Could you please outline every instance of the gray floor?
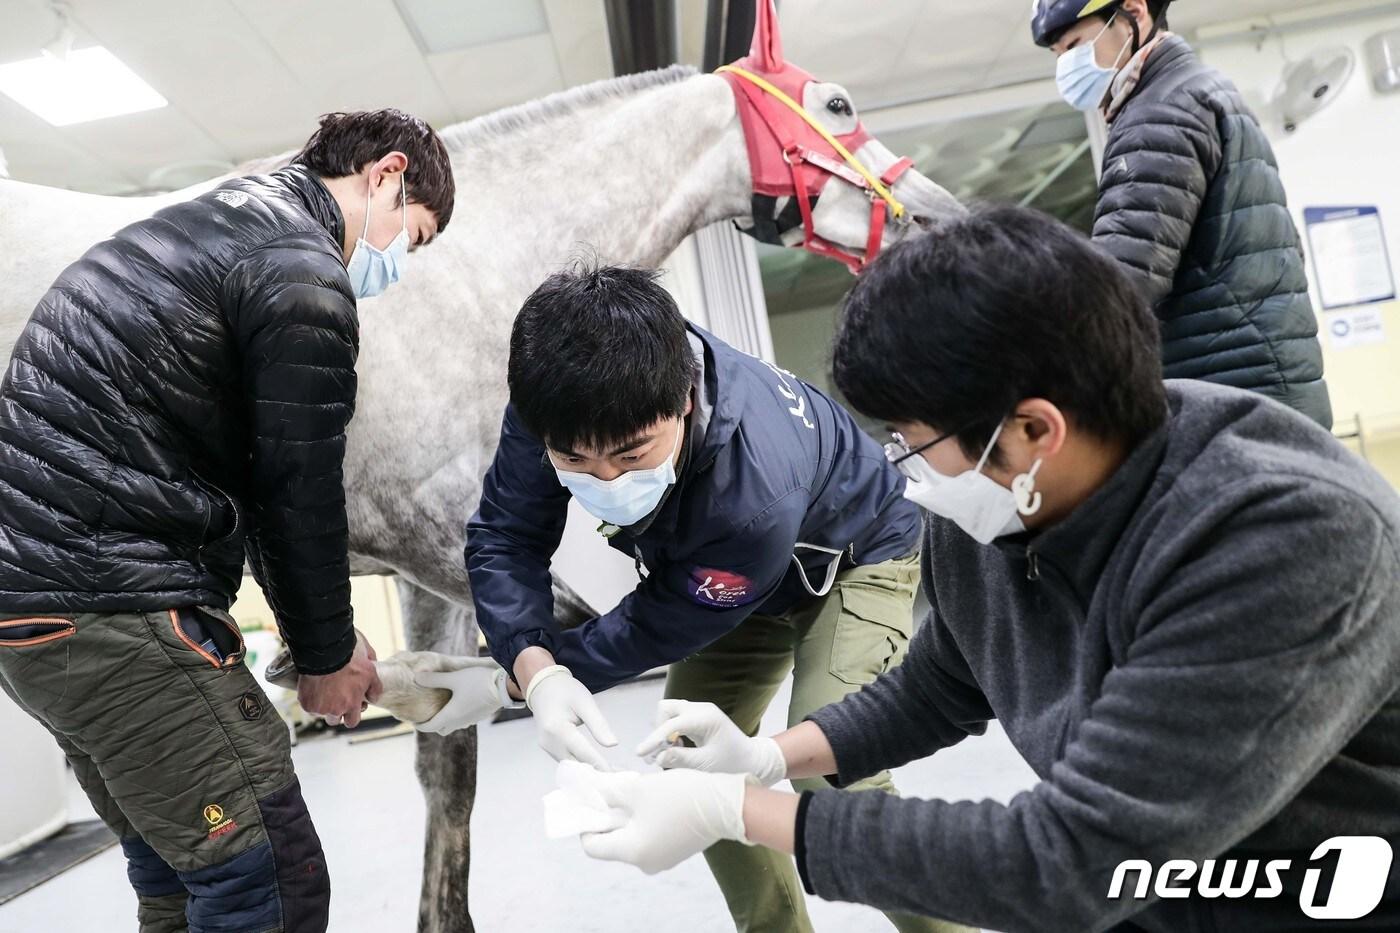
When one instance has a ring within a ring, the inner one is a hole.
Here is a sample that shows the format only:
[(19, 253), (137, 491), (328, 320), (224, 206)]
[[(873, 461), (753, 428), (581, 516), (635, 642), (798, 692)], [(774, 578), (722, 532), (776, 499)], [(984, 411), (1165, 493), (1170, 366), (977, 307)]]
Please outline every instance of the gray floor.
[[(723, 933), (734, 930), (702, 859), (696, 858), (663, 875), (649, 878), (631, 867), (590, 861), (573, 840), (545, 840), (540, 799), (552, 786), (554, 765), (534, 744), (533, 723), (524, 721), (482, 728), (479, 789), (473, 824), (472, 908), (478, 930), (520, 933), (611, 933), (662, 928), (690, 933)], [(424, 812), (412, 773), (412, 738), (403, 736), (352, 745), (342, 735), (303, 742), (295, 751), (298, 772), (329, 859), (334, 888), (332, 931), (409, 931), (414, 928)], [(82, 930), (92, 933), (134, 930), (134, 897), (127, 886), (120, 851), (114, 848), (0, 908), (0, 933)], [(1035, 783), (1032, 774), (995, 725), (988, 734), (897, 772), (897, 782), (907, 796), (1006, 800)], [(645, 736), (662, 686), (654, 681), (615, 689), (600, 696), (601, 707), (627, 748)], [(866, 908), (812, 901), (811, 909), (818, 931), (885, 933), (892, 929), (879, 914)], [(776, 732), (783, 722), (786, 693), (775, 702), (765, 726)], [(90, 818), (91, 811), (75, 785), (72, 792), (74, 818)], [(624, 750), (611, 756), (618, 765), (638, 767)]]

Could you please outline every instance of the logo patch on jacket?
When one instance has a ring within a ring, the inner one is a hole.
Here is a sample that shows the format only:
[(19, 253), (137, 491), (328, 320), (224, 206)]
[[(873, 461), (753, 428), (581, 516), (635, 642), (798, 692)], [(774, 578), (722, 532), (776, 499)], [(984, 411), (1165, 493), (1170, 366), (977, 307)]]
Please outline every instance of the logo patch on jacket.
[(235, 208), (240, 207), (249, 200), (249, 196), (244, 192), (232, 190), (223, 190), (215, 193), (214, 198), (219, 201), (231, 207)]
[(690, 571), (688, 583), (689, 594), (699, 604), (713, 607), (730, 608), (745, 605), (757, 597), (752, 581), (741, 574), (710, 568), (697, 567)]

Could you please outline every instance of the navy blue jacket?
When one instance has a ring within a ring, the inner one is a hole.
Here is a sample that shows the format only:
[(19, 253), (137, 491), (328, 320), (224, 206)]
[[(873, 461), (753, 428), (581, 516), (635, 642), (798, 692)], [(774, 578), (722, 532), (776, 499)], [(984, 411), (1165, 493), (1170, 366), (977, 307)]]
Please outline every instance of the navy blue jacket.
[[(540, 644), (591, 690), (601, 690), (655, 667), (686, 658), (732, 630), (752, 613), (779, 614), (811, 598), (792, 559), (798, 542), (842, 552), (844, 566), (873, 564), (914, 553), (919, 543), (920, 517), (917, 507), (903, 498), (904, 479), (886, 462), (882, 450), (837, 403), (789, 373), (740, 352), (698, 328), (690, 328), (704, 342), (706, 393), (714, 408), (703, 437), (694, 436), (678, 480), (651, 523), (635, 536), (623, 528), (608, 543), (639, 561), (647, 576), (611, 611), (563, 632), (554, 621), (549, 563), (560, 542), (570, 494), (560, 485), (541, 441), (526, 430), (511, 406), (506, 409), (499, 448), (484, 481), (479, 509), (468, 524), (465, 554), (480, 625), (495, 657), (509, 672), (522, 649)], [(810, 587), (820, 590), (834, 557), (819, 550), (798, 548)]]

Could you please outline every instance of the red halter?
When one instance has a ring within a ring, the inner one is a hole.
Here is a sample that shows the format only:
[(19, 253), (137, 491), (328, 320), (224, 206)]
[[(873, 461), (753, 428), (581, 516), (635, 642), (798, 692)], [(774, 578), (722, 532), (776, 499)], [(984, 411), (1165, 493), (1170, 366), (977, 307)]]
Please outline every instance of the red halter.
[[(853, 132), (832, 138), (817, 129), (799, 112), (805, 87), (814, 78), (798, 67), (780, 62), (780, 70), (762, 70), (757, 50), (748, 57), (718, 70), (733, 90), (745, 138), (756, 195), (794, 198), (799, 208), (804, 232), (803, 249), (842, 262), (856, 275), (879, 254), (889, 214), (900, 217), (904, 209), (889, 191), (913, 164), (907, 157), (894, 162), (877, 180), (853, 155), (872, 138), (859, 122)], [(871, 202), (871, 217), (864, 255), (851, 252), (816, 235), (811, 205), (832, 176), (863, 190)], [(831, 144), (833, 138), (845, 152)]]

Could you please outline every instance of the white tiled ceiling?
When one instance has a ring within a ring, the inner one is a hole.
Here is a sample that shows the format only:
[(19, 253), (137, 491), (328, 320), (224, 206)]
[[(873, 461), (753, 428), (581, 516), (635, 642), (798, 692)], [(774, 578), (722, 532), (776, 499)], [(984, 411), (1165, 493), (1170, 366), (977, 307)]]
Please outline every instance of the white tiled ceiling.
[[(167, 108), (55, 129), (0, 94), (0, 143), (16, 179), (114, 194), (160, 186), (159, 171), (182, 184), (246, 159), (290, 148), (305, 139), (321, 112), (393, 105), (418, 114), (439, 126), (611, 74), (611, 59), (602, 0), (71, 0), (77, 47), (103, 44), (171, 101)], [(820, 77), (845, 83), (862, 109), (971, 92), (1050, 76), (1050, 55), (1031, 45), (1027, 0), (782, 0), (779, 7), (789, 56)], [(531, 17), (511, 16), (513, 3), (538, 3), (544, 10), (549, 31), (425, 55), (402, 10), (428, 10), (439, 24), (454, 17), (510, 16), (496, 35), (509, 35)], [(55, 37), (57, 26), (47, 0), (0, 0), (0, 62), (30, 58)], [(1173, 12), (1174, 26), (1187, 28), (1311, 5), (1305, 0), (1190, 0)], [(707, 0), (680, 0), (683, 48), (695, 55)]]
[[(612, 74), (602, 0), (542, 0), (549, 32), (425, 55), (394, 0), (71, 0), (76, 47), (103, 44), (171, 101), (167, 108), (61, 128), (52, 127), (0, 94), (0, 143), (13, 178), (104, 193), (130, 192), (153, 186), (152, 173), (187, 162), (195, 173), (293, 147), (309, 136), (320, 113), (397, 105), (440, 126)], [(32, 57), (57, 33), (57, 23), (45, 0), (0, 0), (0, 63)]]

